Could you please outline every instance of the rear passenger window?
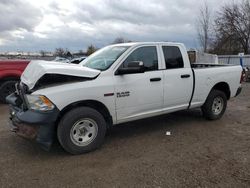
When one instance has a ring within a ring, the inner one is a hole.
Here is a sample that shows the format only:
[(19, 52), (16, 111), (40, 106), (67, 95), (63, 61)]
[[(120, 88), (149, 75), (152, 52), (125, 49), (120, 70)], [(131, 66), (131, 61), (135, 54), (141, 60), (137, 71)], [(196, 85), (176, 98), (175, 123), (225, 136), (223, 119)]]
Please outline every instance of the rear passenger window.
[(183, 60), (181, 52), (179, 48), (174, 46), (164, 46), (162, 47), (165, 59), (166, 69), (170, 69), (183, 68), (184, 66)]
[(141, 47), (132, 52), (127, 58), (123, 64), (123, 67), (128, 67), (128, 63), (135, 61), (141, 61), (144, 63), (145, 71), (149, 71), (158, 70), (158, 63), (157, 50), (155, 46), (147, 46), (145, 47)]

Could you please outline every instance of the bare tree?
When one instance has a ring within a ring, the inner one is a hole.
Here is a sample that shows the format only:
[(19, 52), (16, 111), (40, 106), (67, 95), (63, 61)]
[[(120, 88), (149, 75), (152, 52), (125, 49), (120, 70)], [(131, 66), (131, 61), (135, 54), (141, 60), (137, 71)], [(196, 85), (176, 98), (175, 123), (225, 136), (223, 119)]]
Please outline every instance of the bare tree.
[(125, 43), (126, 40), (122, 37), (118, 37), (111, 43), (114, 44)]
[(43, 50), (40, 50), (40, 54), (43, 58), (46, 54), (47, 53)]
[(65, 53), (65, 50), (62, 48), (56, 48), (54, 53), (56, 57), (57, 56), (63, 57)]
[(217, 36), (216, 37), (216, 46), (218, 49), (218, 46), (226, 51), (229, 51), (233, 53), (238, 53), (243, 50), (245, 54), (249, 53), (250, 47), (250, 1), (248, 0), (243, 0), (242, 2), (237, 4), (233, 2), (233, 3), (225, 5), (219, 12), (215, 22)]
[(92, 45), (88, 46), (86, 54), (88, 55), (86, 56), (88, 56), (95, 52), (96, 50), (97, 52), (97, 49), (94, 45), (90, 44)]
[(122, 43), (133, 42), (130, 40), (128, 40), (122, 37), (119, 37), (115, 38), (115, 40), (111, 43), (113, 44), (117, 44)]
[(210, 40), (211, 40), (210, 36), (211, 28), (211, 12), (208, 5), (206, 1), (205, 1), (203, 5), (200, 9), (200, 13), (199, 17), (197, 21), (197, 25), (198, 39), (202, 48), (204, 52), (207, 52), (209, 47)]

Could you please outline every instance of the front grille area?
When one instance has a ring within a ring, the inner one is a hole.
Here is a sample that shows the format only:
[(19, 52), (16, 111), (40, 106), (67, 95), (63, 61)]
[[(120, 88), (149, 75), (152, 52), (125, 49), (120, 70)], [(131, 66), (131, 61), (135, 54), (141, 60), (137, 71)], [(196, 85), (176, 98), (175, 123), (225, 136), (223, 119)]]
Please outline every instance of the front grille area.
[(16, 87), (16, 91), (17, 89), (16, 93), (20, 99), (21, 100), (19, 105), (18, 105), (22, 110), (26, 111), (28, 108), (28, 106), (26, 102), (25, 95), (26, 94), (28, 93), (28, 87), (23, 83), (21, 82), (17, 84)]

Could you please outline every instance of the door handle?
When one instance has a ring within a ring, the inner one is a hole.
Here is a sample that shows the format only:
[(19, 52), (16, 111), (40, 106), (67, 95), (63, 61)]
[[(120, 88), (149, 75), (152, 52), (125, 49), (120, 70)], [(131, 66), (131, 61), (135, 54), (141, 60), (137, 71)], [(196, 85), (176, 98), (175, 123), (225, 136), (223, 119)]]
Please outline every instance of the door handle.
[(152, 78), (151, 77), (150, 82), (154, 82), (161, 81), (161, 78)]
[(181, 78), (189, 78), (191, 76), (188, 74), (183, 74), (185, 75), (181, 75)]

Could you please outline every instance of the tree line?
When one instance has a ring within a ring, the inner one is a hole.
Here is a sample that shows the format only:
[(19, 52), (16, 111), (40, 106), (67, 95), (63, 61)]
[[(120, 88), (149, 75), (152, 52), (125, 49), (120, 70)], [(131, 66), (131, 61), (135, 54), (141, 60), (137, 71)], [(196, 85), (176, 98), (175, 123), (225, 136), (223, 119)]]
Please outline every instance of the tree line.
[[(63, 49), (65, 48), (56, 48), (54, 52), (54, 56), (65, 57), (73, 57), (73, 55), (67, 48)], [(79, 55), (88, 56), (92, 54), (93, 53), (98, 50), (98, 47), (97, 47), (92, 44), (88, 46), (86, 51), (80, 50), (76, 53), (73, 53)], [(119, 37), (115, 38), (113, 42), (110, 44), (117, 44), (121, 43), (132, 42), (131, 40), (128, 40), (123, 37)], [(47, 51), (41, 50), (40, 52), (41, 56), (45, 56), (46, 52)]]
[(231, 3), (228, 3), (219, 8), (219, 11), (213, 13), (211, 9), (205, 1), (204, 5), (200, 9), (200, 13), (197, 22), (198, 39), (203, 51), (218, 54), (237, 54), (243, 52), (246, 54), (250, 53), (250, 0), (243, 0), (239, 3), (235, 3), (233, 0)]

